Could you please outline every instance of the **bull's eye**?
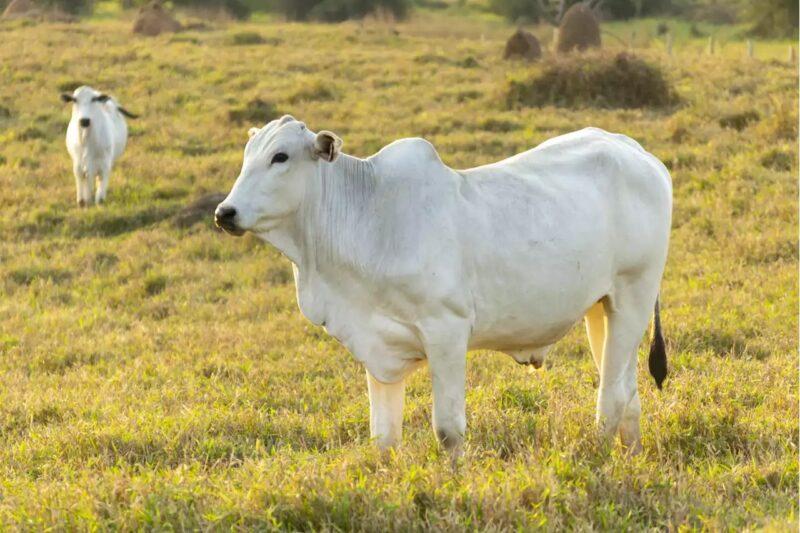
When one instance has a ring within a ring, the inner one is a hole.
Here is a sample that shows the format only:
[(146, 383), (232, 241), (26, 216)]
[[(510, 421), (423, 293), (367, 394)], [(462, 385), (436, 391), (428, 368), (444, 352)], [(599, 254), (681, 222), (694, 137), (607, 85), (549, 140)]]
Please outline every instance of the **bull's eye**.
[(276, 163), (283, 163), (287, 161), (288, 160), (288, 156), (286, 153), (280, 152), (274, 155), (271, 161), (271, 164)]

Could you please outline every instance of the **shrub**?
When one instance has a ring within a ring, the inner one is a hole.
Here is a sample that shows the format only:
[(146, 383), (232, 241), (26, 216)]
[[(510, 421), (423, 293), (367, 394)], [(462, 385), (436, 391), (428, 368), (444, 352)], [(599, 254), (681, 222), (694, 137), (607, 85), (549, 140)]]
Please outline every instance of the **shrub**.
[(245, 31), (236, 33), (230, 36), (229, 41), (230, 45), (254, 45), (266, 43), (264, 39), (258, 32)]
[(167, 285), (167, 278), (163, 275), (149, 273), (144, 280), (144, 291), (146, 295), (153, 296), (163, 292)]
[(507, 107), (552, 105), (565, 106), (592, 105), (601, 107), (624, 108), (659, 107), (675, 103), (678, 99), (676, 94), (662, 73), (660, 69), (634, 56), (624, 53), (613, 55), (595, 53), (552, 58), (530, 78), (519, 80), (510, 80), (506, 89), (505, 98)]
[(290, 20), (318, 20), (328, 22), (340, 22), (348, 19), (361, 18), (374, 13), (382, 11), (387, 12), (397, 18), (404, 18), (410, 6), (410, 0), (279, 0), (278, 9)]
[(787, 171), (791, 170), (794, 163), (793, 153), (776, 149), (774, 149), (761, 156), (761, 165), (766, 168), (781, 171)]
[(758, 121), (760, 117), (759, 113), (753, 110), (749, 110), (743, 112), (735, 113), (724, 116), (719, 119), (719, 125), (724, 128), (731, 128), (740, 131), (746, 127), (752, 122)]

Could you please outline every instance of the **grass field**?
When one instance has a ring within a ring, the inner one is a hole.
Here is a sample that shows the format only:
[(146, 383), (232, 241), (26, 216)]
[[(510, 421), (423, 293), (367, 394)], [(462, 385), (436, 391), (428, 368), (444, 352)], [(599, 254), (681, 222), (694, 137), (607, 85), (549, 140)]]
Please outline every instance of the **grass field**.
[[(787, 42), (756, 42), (757, 61), (744, 60), (744, 42), (731, 39), (714, 58), (703, 54), (705, 40), (682, 40), (671, 58), (654, 42), (640, 54), (664, 68), (683, 103), (657, 111), (550, 107), (507, 110), (502, 104), (507, 77), (524, 75), (528, 66), (498, 60), (509, 25), (423, 16), (391, 28), (381, 24), (303, 25), (265, 21), (148, 39), (129, 36), (130, 21), (109, 18), (67, 25), (0, 23), (0, 424), (0, 523), (3, 529), (191, 529), (392, 530), (623, 529), (796, 530), (798, 517), (797, 240), (797, 69), (785, 63)], [(666, 162), (673, 174), (675, 201), (672, 243), (661, 298), (671, 373), (661, 393), (641, 371), (644, 453), (632, 460), (596, 441), (593, 423), (597, 376), (581, 326), (559, 343), (542, 371), (527, 371), (502, 354), (471, 353), (468, 362), (468, 445), (457, 471), (437, 448), (430, 426), (430, 381), (421, 371), (409, 381), (403, 449), (384, 457), (370, 445), (365, 372), (346, 351), (299, 315), (288, 260), (253, 238), (233, 239), (212, 231), (209, 219), (187, 229), (175, 226), (174, 214), (204, 192), (228, 190), (237, 176), (248, 127), (273, 117), (246, 117), (256, 97), (307, 122), (312, 130), (331, 129), (344, 138), (347, 153), (365, 157), (399, 136), (424, 136), (435, 144), (447, 165), (464, 167), (487, 163), (534, 146), (553, 136), (589, 125), (629, 134)], [(129, 148), (112, 173), (108, 205), (81, 211), (74, 204), (74, 184), (63, 138), (69, 114), (57, 94), (85, 82), (109, 92), (142, 118), (131, 122)], [(721, 118), (755, 111), (739, 131)]]

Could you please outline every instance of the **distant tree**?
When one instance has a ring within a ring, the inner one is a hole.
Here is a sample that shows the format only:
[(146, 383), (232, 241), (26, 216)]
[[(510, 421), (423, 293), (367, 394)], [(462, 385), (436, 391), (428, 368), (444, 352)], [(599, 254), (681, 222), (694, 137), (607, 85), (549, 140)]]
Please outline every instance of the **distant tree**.
[(73, 15), (91, 13), (94, 4), (93, 0), (42, 0), (41, 5), (45, 7), (60, 9), (60, 10)]
[(319, 20), (329, 22), (338, 22), (349, 19), (357, 19), (381, 11), (387, 12), (398, 18), (405, 18), (410, 6), (410, 0), (281, 0), (278, 5), (278, 9), (290, 20)]
[(543, 4), (543, 17), (551, 19), (554, 23), (558, 23), (569, 8), (573, 5), (579, 3), (585, 3), (605, 18), (612, 19), (626, 19), (634, 17), (651, 16), (671, 12), (673, 8), (673, 1), (697, 1), (695, 0), (541, 0)]
[(758, 37), (789, 38), (796, 37), (798, 33), (798, 0), (749, 0), (745, 12), (746, 20), (752, 21), (751, 34)]
[(545, 8), (541, 0), (490, 0), (489, 5), (489, 9), (493, 12), (500, 15), (513, 22), (538, 22), (545, 14)]
[[(239, 19), (247, 19), (250, 15), (250, 9), (246, 3), (242, 0), (171, 0), (172, 4), (177, 7), (190, 8), (197, 8), (215, 10), (219, 9), (224, 10), (233, 17)], [(150, 0), (120, 0), (122, 7), (126, 9), (136, 6), (147, 4)], [(78, 1), (76, 0), (66, 0), (69, 1)]]

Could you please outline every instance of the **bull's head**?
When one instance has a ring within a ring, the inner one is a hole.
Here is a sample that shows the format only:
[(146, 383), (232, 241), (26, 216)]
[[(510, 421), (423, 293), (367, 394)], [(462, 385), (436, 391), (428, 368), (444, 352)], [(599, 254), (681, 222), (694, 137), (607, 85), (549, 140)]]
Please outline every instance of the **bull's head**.
[(315, 134), (307, 129), (305, 124), (287, 115), (271, 122), (262, 128), (251, 128), (249, 140), (245, 149), (242, 169), (231, 191), (215, 212), (215, 224), (228, 233), (237, 236), (249, 231), (261, 234), (276, 228), (299, 209), (305, 194), (308, 180), (315, 176), (318, 165), (333, 162), (340, 153), (342, 142), (334, 133), (323, 131)]
[[(90, 128), (92, 123), (92, 119), (98, 111), (98, 105), (105, 105), (108, 101), (113, 99), (109, 95), (101, 93), (88, 86), (81, 86), (72, 93), (61, 93), (61, 100), (66, 103), (73, 103), (72, 111), (73, 119), (77, 121), (82, 130)], [(137, 118), (137, 115), (131, 113), (122, 107), (114, 103), (117, 110), (122, 114), (130, 118)]]

